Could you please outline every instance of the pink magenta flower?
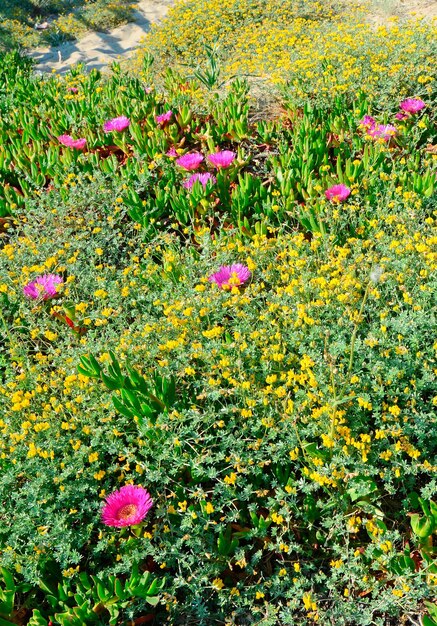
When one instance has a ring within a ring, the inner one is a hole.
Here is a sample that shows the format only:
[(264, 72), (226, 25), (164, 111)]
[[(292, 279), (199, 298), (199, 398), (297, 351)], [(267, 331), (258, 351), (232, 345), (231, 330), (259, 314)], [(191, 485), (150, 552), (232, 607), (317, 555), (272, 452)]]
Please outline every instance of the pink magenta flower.
[(367, 128), (372, 128), (374, 127), (376, 123), (374, 118), (373, 117), (369, 115), (365, 115), (359, 123), (361, 125)]
[(167, 156), (172, 157), (177, 157), (178, 155), (174, 146), (172, 146), (166, 153)]
[(85, 138), (80, 138), (75, 140), (69, 135), (60, 135), (62, 136), (58, 136), (58, 140), (62, 145), (80, 150), (84, 149), (86, 145), (87, 141)]
[(67, 87), (67, 91), (69, 91), (73, 93), (77, 93), (78, 92), (78, 88), (76, 87)]
[(130, 124), (130, 119), (125, 116), (120, 116), (107, 121), (103, 124), (103, 130), (107, 133), (113, 131), (120, 132), (126, 129)]
[(199, 152), (195, 152), (193, 153), (188, 153), (182, 156), (176, 160), (177, 165), (189, 171), (197, 169), (204, 158)]
[(251, 274), (247, 266), (239, 263), (228, 266), (221, 266), (217, 272), (208, 277), (208, 281), (216, 283), (220, 289), (230, 289), (242, 285), (250, 278)]
[(373, 138), (380, 139), (387, 141), (396, 134), (397, 130), (395, 126), (389, 124), (385, 125), (376, 124), (374, 127), (367, 130), (367, 135)]
[(408, 113), (413, 114), (418, 112), (423, 109), (426, 105), (424, 101), (418, 98), (408, 98), (400, 103), (400, 108), (404, 111)]
[(202, 184), (205, 189), (209, 180), (212, 184), (216, 183), (216, 178), (212, 174), (208, 173), (194, 173), (188, 180), (184, 181), (183, 186), (187, 189), (191, 190), (195, 182), (198, 181)]
[(350, 194), (351, 194), (351, 190), (347, 186), (343, 184), (339, 184), (333, 186), (329, 188), (325, 191), (325, 195), (328, 200), (335, 202), (341, 202), (347, 199)]
[(400, 112), (398, 112), (395, 116), (396, 119), (402, 121), (408, 118), (410, 116), (406, 113)]
[(169, 109), (167, 112), (160, 115), (155, 116), (155, 119), (158, 124), (164, 125), (168, 123), (171, 119), (173, 112)]
[(38, 299), (47, 300), (56, 296), (58, 292), (56, 286), (64, 283), (62, 277), (56, 274), (46, 274), (38, 276), (32, 281), (23, 287), (23, 291), (26, 296), (34, 300)]
[(216, 167), (219, 168), (225, 168), (229, 167), (236, 157), (235, 153), (229, 150), (224, 150), (208, 155), (208, 161)]
[(141, 523), (153, 505), (152, 499), (147, 490), (140, 486), (131, 485), (127, 485), (109, 495), (106, 499), (106, 503), (103, 508), (101, 515), (102, 521), (106, 526), (121, 527), (135, 525)]

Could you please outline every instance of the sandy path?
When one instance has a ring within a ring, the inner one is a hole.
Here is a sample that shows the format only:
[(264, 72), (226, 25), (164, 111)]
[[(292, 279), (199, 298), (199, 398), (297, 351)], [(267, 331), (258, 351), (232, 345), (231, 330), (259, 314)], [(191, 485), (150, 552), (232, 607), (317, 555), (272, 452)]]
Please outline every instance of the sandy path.
[(71, 65), (82, 62), (86, 65), (87, 69), (100, 69), (121, 58), (129, 56), (138, 45), (143, 37), (150, 29), (151, 24), (163, 18), (175, 0), (140, 0), (133, 16), (134, 21), (118, 27), (106, 33), (92, 32), (75, 42), (68, 42), (56, 47), (38, 48), (30, 53), (37, 62), (36, 69), (45, 72), (55, 71), (61, 73), (67, 71)]

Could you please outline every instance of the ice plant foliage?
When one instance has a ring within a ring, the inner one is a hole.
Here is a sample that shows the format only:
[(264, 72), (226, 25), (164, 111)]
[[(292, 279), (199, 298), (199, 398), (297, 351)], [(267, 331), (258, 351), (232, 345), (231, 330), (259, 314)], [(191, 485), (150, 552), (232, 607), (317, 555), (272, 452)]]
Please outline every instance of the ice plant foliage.
[(208, 173), (194, 173), (188, 180), (184, 181), (183, 186), (187, 189), (191, 189), (196, 181), (200, 182), (203, 185), (204, 189), (209, 181), (212, 185), (216, 182), (216, 178), (212, 174)]
[(400, 103), (400, 107), (404, 112), (412, 114), (416, 113), (423, 109), (426, 105), (424, 101), (418, 98), (408, 98)]
[(332, 186), (325, 191), (325, 195), (328, 200), (335, 202), (341, 202), (347, 199), (350, 195), (351, 191), (346, 185), (342, 184)]
[(103, 128), (104, 132), (108, 133), (113, 131), (120, 132), (128, 128), (130, 124), (130, 119), (125, 116), (120, 116), (109, 120), (104, 123)]
[(229, 167), (236, 157), (236, 154), (232, 151), (228, 150), (224, 150), (208, 155), (207, 160), (213, 165), (218, 168), (225, 168)]
[(177, 165), (189, 171), (197, 169), (204, 158), (201, 154), (197, 152), (189, 153), (182, 156), (176, 160)]
[(80, 150), (84, 149), (86, 145), (87, 141), (85, 138), (74, 139), (69, 135), (63, 134), (65, 135), (58, 136), (58, 140), (62, 145)]
[(46, 274), (44, 275), (40, 275), (23, 287), (24, 294), (28, 297), (35, 300), (39, 299), (46, 300), (50, 299), (56, 296), (58, 292), (56, 287), (64, 283), (62, 277), (56, 274)]
[(227, 266), (221, 266), (217, 272), (209, 276), (208, 280), (218, 285), (219, 288), (224, 289), (229, 289), (233, 287), (237, 287), (243, 285), (251, 277), (251, 273), (247, 266), (238, 263)]
[(120, 527), (136, 525), (141, 523), (151, 508), (153, 504), (152, 498), (147, 490), (140, 486), (130, 485), (126, 485), (119, 490), (115, 491), (106, 498), (106, 503), (102, 510), (102, 521), (106, 526)]

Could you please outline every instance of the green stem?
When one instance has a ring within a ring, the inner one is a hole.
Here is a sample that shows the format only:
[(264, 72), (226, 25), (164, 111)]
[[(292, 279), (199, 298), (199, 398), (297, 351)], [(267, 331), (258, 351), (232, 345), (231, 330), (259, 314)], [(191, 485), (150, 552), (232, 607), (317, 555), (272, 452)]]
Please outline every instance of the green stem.
[(6, 334), (9, 340), (11, 347), (13, 343), (11, 332), (10, 334), (10, 329), (7, 323), (2, 311), (0, 309), (0, 318), (4, 327), (5, 331)]

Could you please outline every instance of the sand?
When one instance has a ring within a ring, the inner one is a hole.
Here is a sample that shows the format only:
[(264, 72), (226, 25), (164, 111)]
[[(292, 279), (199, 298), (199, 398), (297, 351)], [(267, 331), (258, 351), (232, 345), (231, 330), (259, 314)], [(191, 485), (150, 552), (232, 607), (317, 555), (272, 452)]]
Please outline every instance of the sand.
[(160, 21), (166, 14), (170, 6), (174, 4), (174, 0), (139, 0), (133, 16), (134, 21), (123, 25), (104, 33), (100, 32), (92, 32), (86, 35), (78, 41), (66, 43), (56, 47), (39, 48), (31, 52), (31, 56), (37, 61), (36, 70), (47, 72), (65, 73), (73, 64), (84, 63), (87, 69), (102, 69), (113, 62), (129, 56), (138, 46), (143, 38), (150, 29), (152, 23)]
[(371, 5), (371, 11), (369, 14), (369, 21), (375, 22), (379, 25), (386, 23), (386, 20), (394, 17), (403, 18), (435, 19), (437, 16), (437, 0), (372, 0)]

